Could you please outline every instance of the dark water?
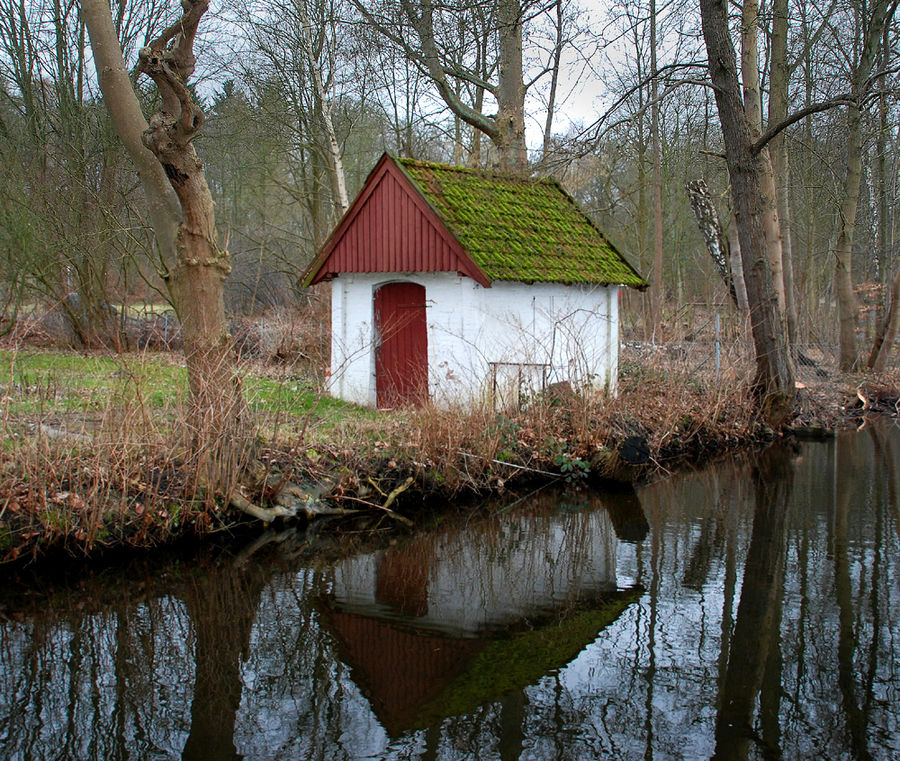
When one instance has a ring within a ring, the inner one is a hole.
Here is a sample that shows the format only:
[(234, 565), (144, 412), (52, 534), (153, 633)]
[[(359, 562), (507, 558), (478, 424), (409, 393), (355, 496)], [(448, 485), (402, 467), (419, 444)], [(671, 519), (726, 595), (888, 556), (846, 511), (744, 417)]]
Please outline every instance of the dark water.
[(69, 579), (69, 584), (6, 595), (0, 613), (0, 757), (7, 759), (235, 759), (526, 759), (641, 758), (884, 759), (900, 757), (900, 518), (897, 493), (900, 428), (881, 427), (717, 467), (621, 494), (545, 491), (508, 509), (477, 517), (447, 519), (430, 532), (389, 544), (321, 549), (296, 535), (257, 550), (200, 555), (159, 566), (144, 562)]

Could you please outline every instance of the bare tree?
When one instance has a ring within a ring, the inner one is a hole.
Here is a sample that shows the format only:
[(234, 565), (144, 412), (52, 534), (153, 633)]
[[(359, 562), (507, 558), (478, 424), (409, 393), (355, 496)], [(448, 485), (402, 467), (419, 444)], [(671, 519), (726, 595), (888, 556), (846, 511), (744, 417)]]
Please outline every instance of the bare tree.
[(852, 265), (852, 252), (858, 211), (863, 162), (863, 139), (862, 118), (863, 104), (872, 85), (871, 75), (880, 47), (884, 27), (896, 9), (896, 0), (877, 0), (871, 5), (861, 5), (856, 9), (857, 21), (861, 28), (861, 44), (852, 67), (850, 96), (846, 114), (846, 167), (839, 219), (839, 231), (834, 251), (835, 261), (834, 275), (839, 317), (840, 365), (842, 371), (853, 371), (859, 369), (859, 358), (856, 338), (857, 304), (853, 288)]
[(700, 0), (703, 34), (708, 53), (709, 69), (719, 114), (731, 184), (731, 195), (737, 223), (756, 359), (755, 389), (764, 417), (772, 424), (781, 423), (790, 412), (795, 398), (794, 371), (783, 310), (776, 289), (770, 246), (773, 242), (772, 229), (777, 230), (776, 202), (770, 163), (756, 146), (754, 137), (758, 128), (753, 122), (752, 108), (746, 109), (737, 70), (735, 49), (730, 36), (725, 0)]
[[(526, 87), (523, 77), (523, 27), (528, 6), (520, 0), (492, 0), (491, 6), (495, 14), (495, 28), (491, 30), (497, 36), (497, 66), (488, 68), (496, 72), (496, 80), (489, 81), (446, 41), (458, 39), (452, 34), (461, 16), (469, 11), (464, 4), (435, 5), (434, 0), (401, 0), (398, 8), (392, 4), (377, 5), (359, 0), (352, 1), (369, 24), (402, 49), (431, 79), (442, 99), (455, 115), (488, 137), (496, 148), (499, 166), (504, 172), (521, 173), (527, 172), (527, 149), (525, 141), (525, 99)], [(493, 97), (497, 105), (497, 114), (490, 115), (483, 113), (477, 102), (472, 103), (461, 97), (460, 82), (468, 83)]]
[(309, 134), (303, 136), (319, 153), (327, 169), (328, 181), (335, 214), (339, 217), (346, 211), (349, 203), (341, 143), (335, 124), (334, 109), (339, 37), (338, 31), (339, 9), (334, 0), (275, 0), (262, 3), (235, 3), (233, 13), (250, 41), (251, 59), (246, 67), (245, 80), (258, 84), (277, 85), (290, 105), (298, 126), (303, 126)]
[(154, 81), (160, 96), (159, 111), (145, 121), (128, 75), (108, 4), (103, 0), (81, 0), (100, 86), (114, 125), (139, 171), (159, 246), (161, 272), (182, 325), (190, 391), (189, 422), (198, 483), (212, 490), (227, 490), (235, 475), (245, 442), (243, 404), (240, 380), (236, 374), (232, 342), (226, 326), (222, 289), (230, 268), (228, 253), (218, 246), (212, 198), (192, 142), (205, 118), (186, 85), (196, 65), (193, 47), (199, 24), (208, 7), (210, 0), (182, 0), (183, 15), (140, 51), (138, 71)]

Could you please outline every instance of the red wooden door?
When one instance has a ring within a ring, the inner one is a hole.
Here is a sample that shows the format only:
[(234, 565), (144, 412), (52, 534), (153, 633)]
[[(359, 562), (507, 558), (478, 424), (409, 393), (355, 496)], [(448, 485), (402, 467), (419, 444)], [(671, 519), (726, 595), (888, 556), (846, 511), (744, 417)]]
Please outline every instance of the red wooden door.
[(424, 287), (414, 283), (398, 282), (385, 284), (376, 290), (374, 300), (376, 337), (376, 351), (375, 362), (377, 407), (390, 408), (406, 405), (419, 405), (425, 402), (428, 396), (428, 371), (427, 326)]

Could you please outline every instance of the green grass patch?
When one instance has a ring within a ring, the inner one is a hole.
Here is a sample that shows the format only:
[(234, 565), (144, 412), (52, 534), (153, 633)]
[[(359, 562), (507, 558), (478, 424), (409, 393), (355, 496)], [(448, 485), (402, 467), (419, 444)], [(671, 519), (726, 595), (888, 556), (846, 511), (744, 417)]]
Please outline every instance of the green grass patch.
[[(70, 352), (24, 349), (18, 351), (0, 350), (0, 410), (13, 419), (92, 413), (111, 409), (128, 410), (140, 405), (154, 413), (182, 409), (188, 395), (187, 370), (154, 354), (86, 355)], [(377, 412), (324, 395), (311, 381), (298, 377), (279, 379), (244, 373), (242, 377), (245, 396), (250, 412), (259, 418), (264, 436), (269, 421), (276, 416), (282, 428), (316, 428), (326, 433), (335, 425), (352, 420), (368, 420), (377, 418)]]
[(179, 403), (187, 397), (187, 378), (185, 369), (146, 355), (139, 354), (115, 356), (81, 355), (76, 353), (26, 350), (13, 351), (3, 350), (0, 354), (0, 388), (11, 415), (85, 412), (102, 410), (112, 406), (125, 406), (141, 403), (149, 407), (158, 408)]

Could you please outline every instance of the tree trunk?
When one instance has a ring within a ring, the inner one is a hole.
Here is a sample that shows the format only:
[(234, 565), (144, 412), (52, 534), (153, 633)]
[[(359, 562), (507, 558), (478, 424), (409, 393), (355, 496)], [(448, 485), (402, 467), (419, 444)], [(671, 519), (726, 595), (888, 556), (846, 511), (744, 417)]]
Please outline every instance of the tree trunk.
[(691, 206), (700, 230), (706, 243), (707, 250), (735, 306), (740, 307), (734, 281), (731, 272), (729, 244), (727, 237), (723, 233), (715, 207), (710, 197), (708, 187), (704, 180), (700, 179), (689, 182), (687, 186)]
[(551, 82), (548, 97), (547, 111), (544, 128), (541, 161), (542, 166), (546, 168), (550, 157), (553, 119), (554, 120), (561, 59), (564, 43), (564, 16), (562, 0), (555, 0), (556, 22), (556, 33), (551, 74)]
[[(486, 115), (462, 101), (451, 85), (446, 62), (435, 35), (434, 0), (401, 0), (401, 6), (406, 20), (418, 35), (420, 50), (415, 50), (407, 43), (402, 43), (407, 55), (413, 55), (427, 72), (447, 106), (458, 116), (476, 129), (488, 136), (496, 148), (498, 168), (504, 172), (521, 175), (527, 173), (527, 148), (525, 140), (525, 87), (523, 79), (523, 33), (522, 8), (519, 0), (494, 0), (497, 4), (497, 28), (499, 56), (497, 85), (488, 89), (497, 99), (498, 111), (495, 116)], [(387, 22), (380, 21), (358, 0), (353, 0), (356, 6), (373, 26), (388, 38), (398, 41), (397, 30), (387, 28)]]
[[(745, 0), (742, 7), (742, 24), (741, 28), (742, 58), (741, 72), (745, 113), (751, 138), (757, 141), (762, 133), (762, 103), (759, 72), (758, 49), (758, 26), (759, 20), (757, 0)], [(783, 271), (783, 254), (781, 232), (777, 210), (777, 194), (774, 171), (768, 146), (759, 151), (759, 159), (769, 166), (759, 173), (766, 203), (771, 205), (771, 210), (764, 215), (763, 222), (773, 286), (778, 302), (778, 308), (782, 313), (786, 313), (786, 300)]]
[(313, 28), (304, 2), (302, 0), (297, 5), (301, 26), (301, 38), (314, 90), (314, 101), (319, 120), (325, 133), (329, 176), (332, 188), (332, 195), (335, 212), (338, 218), (342, 217), (349, 207), (349, 202), (346, 185), (342, 154), (333, 122), (331, 107), (311, 37)]
[[(770, 142), (769, 150), (777, 185), (777, 208), (782, 244), (782, 271), (785, 312), (789, 339), (793, 348), (797, 338), (797, 320), (794, 290), (792, 241), (791, 240), (789, 191), (790, 173), (787, 146), (782, 131)], [(787, 59), (788, 25), (789, 21), (788, 0), (774, 0), (772, 10), (772, 26), (769, 100), (768, 109), (768, 126), (784, 121), (787, 115), (790, 68)]]
[(498, 108), (496, 119), (497, 131), (495, 136), (491, 136), (498, 150), (498, 164), (501, 171), (521, 175), (527, 173), (527, 149), (525, 139), (525, 88), (523, 80), (523, 37), (521, 6), (519, 0), (498, 0), (498, 27), (500, 56), (497, 94)]
[(154, 80), (161, 98), (160, 111), (152, 116), (149, 125), (144, 120), (128, 77), (107, 4), (101, 0), (82, 0), (101, 88), (114, 125), (139, 169), (163, 257), (164, 277), (181, 323), (190, 390), (187, 424), (191, 442), (192, 461), (197, 482), (213, 491), (228, 491), (238, 470), (245, 442), (243, 404), (240, 382), (236, 375), (232, 342), (224, 319), (223, 286), (230, 269), (228, 253), (219, 248), (215, 229), (214, 206), (193, 141), (204, 119), (185, 84), (194, 70), (193, 39), (210, 0), (183, 0), (184, 16), (140, 52), (139, 71)]
[(103, 0), (82, 0), (81, 9), (87, 28), (101, 92), (115, 129), (136, 167), (144, 193), (151, 224), (155, 234), (161, 269), (164, 273), (174, 264), (176, 231), (181, 217), (179, 202), (161, 165), (143, 143), (141, 136), (148, 126), (132, 86), (112, 20), (109, 5)]
[(736, 301), (742, 318), (746, 319), (749, 313), (749, 306), (747, 298), (747, 291), (743, 273), (743, 266), (739, 239), (737, 233), (736, 219), (732, 216), (727, 236), (729, 244), (730, 269), (734, 284)]
[[(876, 164), (877, 172), (878, 222), (876, 252), (879, 276), (884, 262), (888, 262), (889, 238), (889, 208), (887, 186), (887, 172), (886, 161), (889, 126), (887, 96), (883, 92), (879, 98), (879, 129), (877, 139), (877, 155)], [(879, 373), (884, 371), (900, 322), (900, 267), (893, 275), (886, 313), (877, 331), (867, 363), (869, 369)], [(889, 24), (883, 29), (881, 69), (887, 69), (889, 57)]]
[(847, 115), (847, 164), (843, 196), (840, 210), (839, 231), (834, 252), (835, 259), (834, 280), (838, 306), (840, 361), (840, 368), (844, 373), (858, 370), (858, 359), (856, 336), (858, 306), (853, 288), (852, 267), (852, 249), (858, 205), (862, 168), (862, 149), (861, 114), (858, 107), (849, 105)]
[(859, 360), (856, 338), (857, 304), (853, 289), (852, 266), (852, 252), (859, 200), (862, 171), (862, 150), (863, 146), (861, 102), (869, 86), (869, 78), (881, 43), (883, 30), (896, 6), (893, 0), (876, 0), (867, 16), (868, 27), (865, 32), (862, 49), (853, 74), (853, 94), (856, 102), (847, 108), (847, 162), (843, 196), (840, 210), (839, 231), (835, 249), (835, 267), (834, 278), (839, 314), (840, 368), (845, 372), (859, 370)]
[(650, 18), (651, 96), (651, 139), (653, 190), (652, 198), (653, 214), (653, 264), (651, 281), (653, 285), (651, 292), (651, 318), (655, 331), (661, 330), (665, 289), (663, 270), (663, 230), (661, 149), (659, 115), (657, 66), (657, 54), (656, 1), (651, 0), (650, 9)]
[(900, 325), (900, 267), (893, 277), (887, 313), (877, 333), (867, 364), (868, 368), (876, 372), (883, 372), (884, 370)]
[(771, 164), (759, 153), (753, 151), (752, 132), (741, 97), (741, 88), (737, 73), (735, 51), (729, 33), (725, 0), (700, 0), (703, 33), (708, 53), (709, 68), (722, 128), (727, 163), (731, 180), (731, 195), (737, 223), (756, 359), (756, 373), (753, 386), (765, 418), (772, 425), (780, 424), (791, 411), (795, 395), (794, 373), (786, 330), (775, 287), (768, 247), (771, 241), (766, 234), (773, 224), (777, 227), (775, 200), (766, 190), (770, 184), (763, 181), (767, 172), (771, 182)]

